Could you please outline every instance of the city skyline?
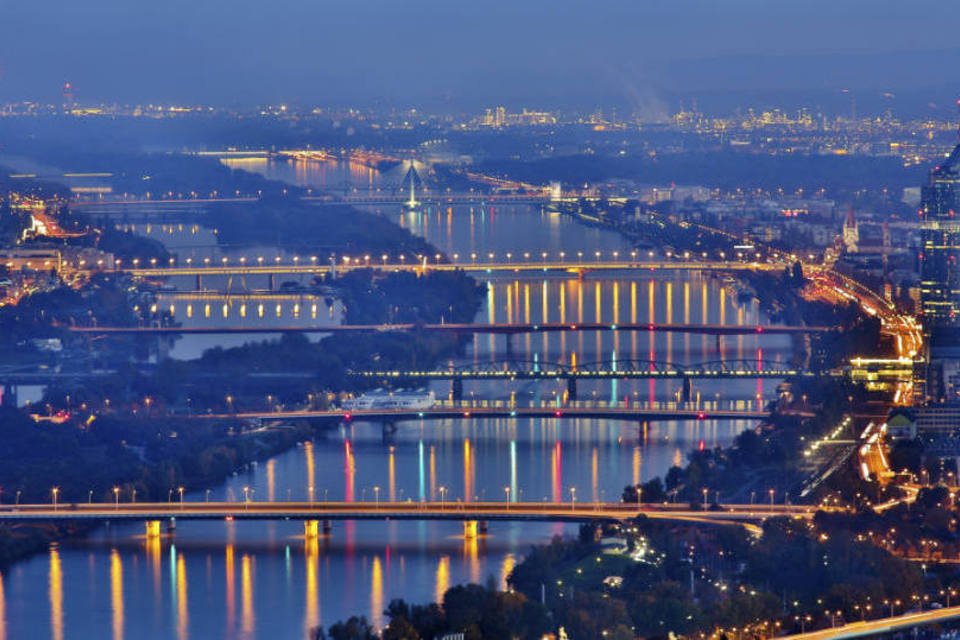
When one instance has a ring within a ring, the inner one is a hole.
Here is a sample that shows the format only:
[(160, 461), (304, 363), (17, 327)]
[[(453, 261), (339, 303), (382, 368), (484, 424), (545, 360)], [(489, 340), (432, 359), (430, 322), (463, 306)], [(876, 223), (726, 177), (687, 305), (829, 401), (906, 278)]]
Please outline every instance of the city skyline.
[[(850, 99), (839, 90), (852, 89), (865, 109), (880, 111), (888, 105), (920, 112), (951, 103), (957, 89), (948, 78), (960, 57), (950, 26), (960, 19), (960, 9), (927, 1), (908, 5), (890, 0), (878, 3), (812, 1), (796, 6), (741, 0), (719, 5), (705, 0), (645, 4), (530, 1), (502, 6), (492, 2), (448, 3), (426, 0), (402, 5), (379, 1), (310, 4), (288, 0), (268, 6), (252, 0), (232, 4), (230, 13), (215, 1), (157, 3), (146, 8), (115, 0), (97, 0), (79, 5), (56, 0), (5, 7), (9, 17), (0, 27), (0, 101), (57, 99), (64, 82), (73, 83), (81, 99), (94, 102), (205, 102), (229, 105), (267, 103), (360, 103), (475, 109), (494, 101), (510, 105), (591, 108), (604, 103), (652, 114), (666, 112), (682, 100), (699, 99), (706, 107), (755, 101), (792, 103), (799, 95), (828, 108), (845, 109)], [(925, 99), (899, 93), (923, 88)]]

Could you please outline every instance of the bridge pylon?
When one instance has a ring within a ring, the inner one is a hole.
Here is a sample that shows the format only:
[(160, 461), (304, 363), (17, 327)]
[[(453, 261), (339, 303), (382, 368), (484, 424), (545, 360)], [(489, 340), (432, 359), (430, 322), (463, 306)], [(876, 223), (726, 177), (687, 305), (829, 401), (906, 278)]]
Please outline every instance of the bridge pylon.
[(691, 401), (692, 391), (692, 382), (690, 376), (684, 376), (683, 380), (682, 393), (681, 399), (683, 403), (688, 403)]
[(158, 539), (161, 535), (161, 520), (150, 520), (145, 523), (146, 533), (146, 538), (149, 540)]
[(462, 400), (463, 396), (463, 382), (462, 378), (454, 377), (451, 382), (451, 392), (452, 400), (456, 402)]
[(577, 401), (577, 382), (576, 378), (571, 377), (566, 380), (567, 388), (567, 397), (568, 401)]
[(478, 521), (474, 520), (463, 521), (464, 539), (474, 539), (478, 537), (479, 525)]
[(2, 401), (0, 401), (0, 406), (16, 408), (18, 403), (17, 388), (15, 384), (9, 383), (5, 383), (3, 386)]

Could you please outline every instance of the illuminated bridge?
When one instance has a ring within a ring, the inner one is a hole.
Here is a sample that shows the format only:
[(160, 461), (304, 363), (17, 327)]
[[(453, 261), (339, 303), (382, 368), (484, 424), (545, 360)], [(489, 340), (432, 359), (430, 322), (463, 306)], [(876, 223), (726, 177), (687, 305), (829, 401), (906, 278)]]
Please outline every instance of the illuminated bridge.
[[(287, 421), (298, 420), (373, 421), (390, 425), (401, 421), (497, 418), (588, 419), (610, 419), (641, 422), (651, 421), (716, 420), (757, 420), (769, 417), (769, 412), (760, 410), (724, 409), (704, 410), (679, 408), (665, 403), (663, 407), (633, 407), (621, 405), (579, 406), (467, 406), (458, 404), (420, 409), (408, 408), (305, 410), (279, 411), (240, 411), (216, 414), (212, 413), (182, 416), (186, 419), (201, 420), (254, 420)], [(814, 413), (797, 413), (802, 417), (812, 417)]]
[(530, 362), (491, 363), (484, 366), (468, 365), (446, 369), (424, 370), (371, 370), (350, 372), (353, 377), (373, 379), (381, 383), (398, 382), (417, 383), (423, 381), (451, 380), (453, 400), (463, 399), (463, 381), (566, 380), (569, 400), (577, 399), (577, 380), (671, 379), (684, 381), (684, 400), (689, 401), (690, 379), (716, 379), (759, 378), (780, 379), (813, 374), (777, 363), (767, 363), (753, 359), (705, 362), (698, 364), (680, 365), (649, 360), (636, 360), (610, 361), (572, 365), (552, 363)]
[[(120, 261), (115, 261), (114, 268), (137, 277), (185, 277), (271, 275), (307, 275), (314, 276), (361, 269), (376, 269), (390, 272), (403, 271), (421, 272), (438, 271), (463, 271), (473, 273), (569, 273), (666, 270), (671, 271), (783, 271), (784, 263), (693, 260), (671, 260), (649, 261), (619, 259), (521, 260), (517, 259), (478, 261), (429, 262), (422, 257), (418, 260), (413, 256), (409, 262), (388, 262), (367, 256), (345, 259), (333, 266), (315, 256), (305, 259), (286, 262), (235, 259), (231, 261), (199, 260), (187, 259), (183, 263), (161, 264), (135, 260), (128, 265)], [(78, 265), (74, 268), (86, 267), (94, 269), (96, 265)]]
[(673, 505), (596, 502), (577, 502), (574, 493), (570, 502), (467, 502), (448, 500), (425, 502), (389, 502), (385, 501), (345, 502), (312, 501), (298, 502), (203, 502), (177, 501), (154, 503), (66, 503), (3, 505), (0, 509), (0, 523), (46, 522), (57, 523), (80, 522), (145, 522), (148, 537), (160, 536), (161, 521), (166, 520), (172, 525), (178, 520), (303, 520), (307, 538), (318, 536), (323, 521), (323, 531), (328, 532), (331, 520), (435, 520), (462, 521), (467, 536), (476, 536), (491, 521), (535, 521), (589, 523), (615, 522), (641, 516), (659, 519), (719, 524), (747, 524), (760, 522), (769, 517), (782, 516), (809, 518), (815, 514), (816, 507), (788, 505), (731, 505), (709, 510), (692, 509), (686, 505)]
[(219, 327), (197, 326), (184, 327), (168, 326), (75, 326), (67, 327), (71, 332), (108, 335), (113, 334), (186, 334), (275, 333), (295, 332), (304, 333), (365, 333), (405, 332), (415, 330), (464, 334), (494, 334), (509, 335), (558, 332), (641, 331), (715, 335), (781, 335), (823, 333), (837, 331), (835, 327), (817, 326), (702, 324), (631, 323), (597, 323), (593, 322), (573, 323), (542, 323), (442, 323), (420, 324), (408, 323), (373, 325), (271, 326), (227, 326)]

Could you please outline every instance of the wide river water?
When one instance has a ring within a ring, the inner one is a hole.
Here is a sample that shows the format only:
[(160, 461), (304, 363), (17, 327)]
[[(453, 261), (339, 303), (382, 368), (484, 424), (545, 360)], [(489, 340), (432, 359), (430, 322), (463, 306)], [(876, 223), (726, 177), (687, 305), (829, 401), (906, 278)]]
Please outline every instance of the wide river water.
[[(530, 546), (576, 530), (562, 524), (496, 523), (478, 540), (464, 539), (459, 522), (335, 522), (332, 535), (308, 545), (299, 522), (179, 523), (175, 536), (148, 543), (140, 526), (107, 526), (86, 539), (61, 544), (6, 571), (0, 581), (0, 640), (27, 638), (304, 638), (309, 628), (360, 613), (381, 626), (383, 610), (392, 597), (420, 603), (438, 599), (449, 586), (466, 582), (503, 581)], [(356, 422), (328, 431), (209, 490), (211, 499), (243, 500), (245, 486), (252, 500), (308, 499), (312, 486), (315, 499), (448, 499), (595, 500), (616, 499), (626, 484), (661, 475), (694, 447), (724, 445), (750, 423), (713, 421), (636, 423), (611, 420), (504, 420), (401, 423), (396, 435), (385, 439), (379, 425)], [(491, 277), (479, 322), (597, 321), (756, 324), (764, 321), (753, 302), (737, 302), (719, 279), (700, 274), (641, 272), (630, 277), (540, 278)], [(630, 359), (694, 363), (723, 359), (782, 361), (789, 357), (789, 340), (771, 336), (713, 338), (695, 335), (607, 332), (515, 337), (509, 356), (503, 338), (478, 336), (455, 365), (498, 366), (508, 357), (516, 362), (603, 362), (625, 367)], [(489, 207), (475, 205), (403, 213), (395, 206), (378, 211), (451, 254), (488, 253), (630, 251), (620, 236), (527, 206)], [(187, 296), (169, 293), (158, 301), (186, 324), (317, 325), (339, 321), (339, 306), (311, 296)], [(289, 257), (270, 248), (239, 250), (217, 248), (211, 231), (189, 225), (128, 221), (142, 234), (160, 238), (182, 257)], [(294, 183), (322, 188), (350, 184), (371, 190), (386, 183), (376, 172), (345, 165), (246, 163), (243, 167)], [(747, 379), (694, 384), (694, 401), (753, 406), (775, 396), (776, 381)], [(581, 400), (674, 401), (679, 381), (580, 383)], [(466, 383), (463, 397), (476, 402), (511, 397), (519, 404), (552, 400), (565, 392), (563, 383)], [(251, 338), (199, 336), (177, 342), (174, 357), (194, 357), (213, 344), (234, 344)], [(435, 384), (437, 396), (446, 397), (448, 384)], [(204, 500), (204, 490), (186, 498)]]

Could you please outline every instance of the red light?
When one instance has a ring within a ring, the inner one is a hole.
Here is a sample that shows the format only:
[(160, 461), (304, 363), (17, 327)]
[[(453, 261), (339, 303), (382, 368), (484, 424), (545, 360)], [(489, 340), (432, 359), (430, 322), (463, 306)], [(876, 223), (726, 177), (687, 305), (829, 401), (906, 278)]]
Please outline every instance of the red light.
[(701, 411), (698, 415), (698, 419), (700, 420), (704, 420), (706, 417), (704, 413), (702, 412)]
[(348, 412), (344, 414), (344, 420), (350, 421), (352, 418), (352, 416), (350, 412)]
[(560, 417), (562, 416), (562, 411), (558, 410), (555, 413), (555, 417), (559, 418)]
[(650, 331), (654, 331), (655, 327), (654, 324), (650, 324), (648, 327), (648, 328)]
[(763, 327), (761, 326), (757, 326), (756, 331), (758, 333), (762, 333), (763, 331)]

